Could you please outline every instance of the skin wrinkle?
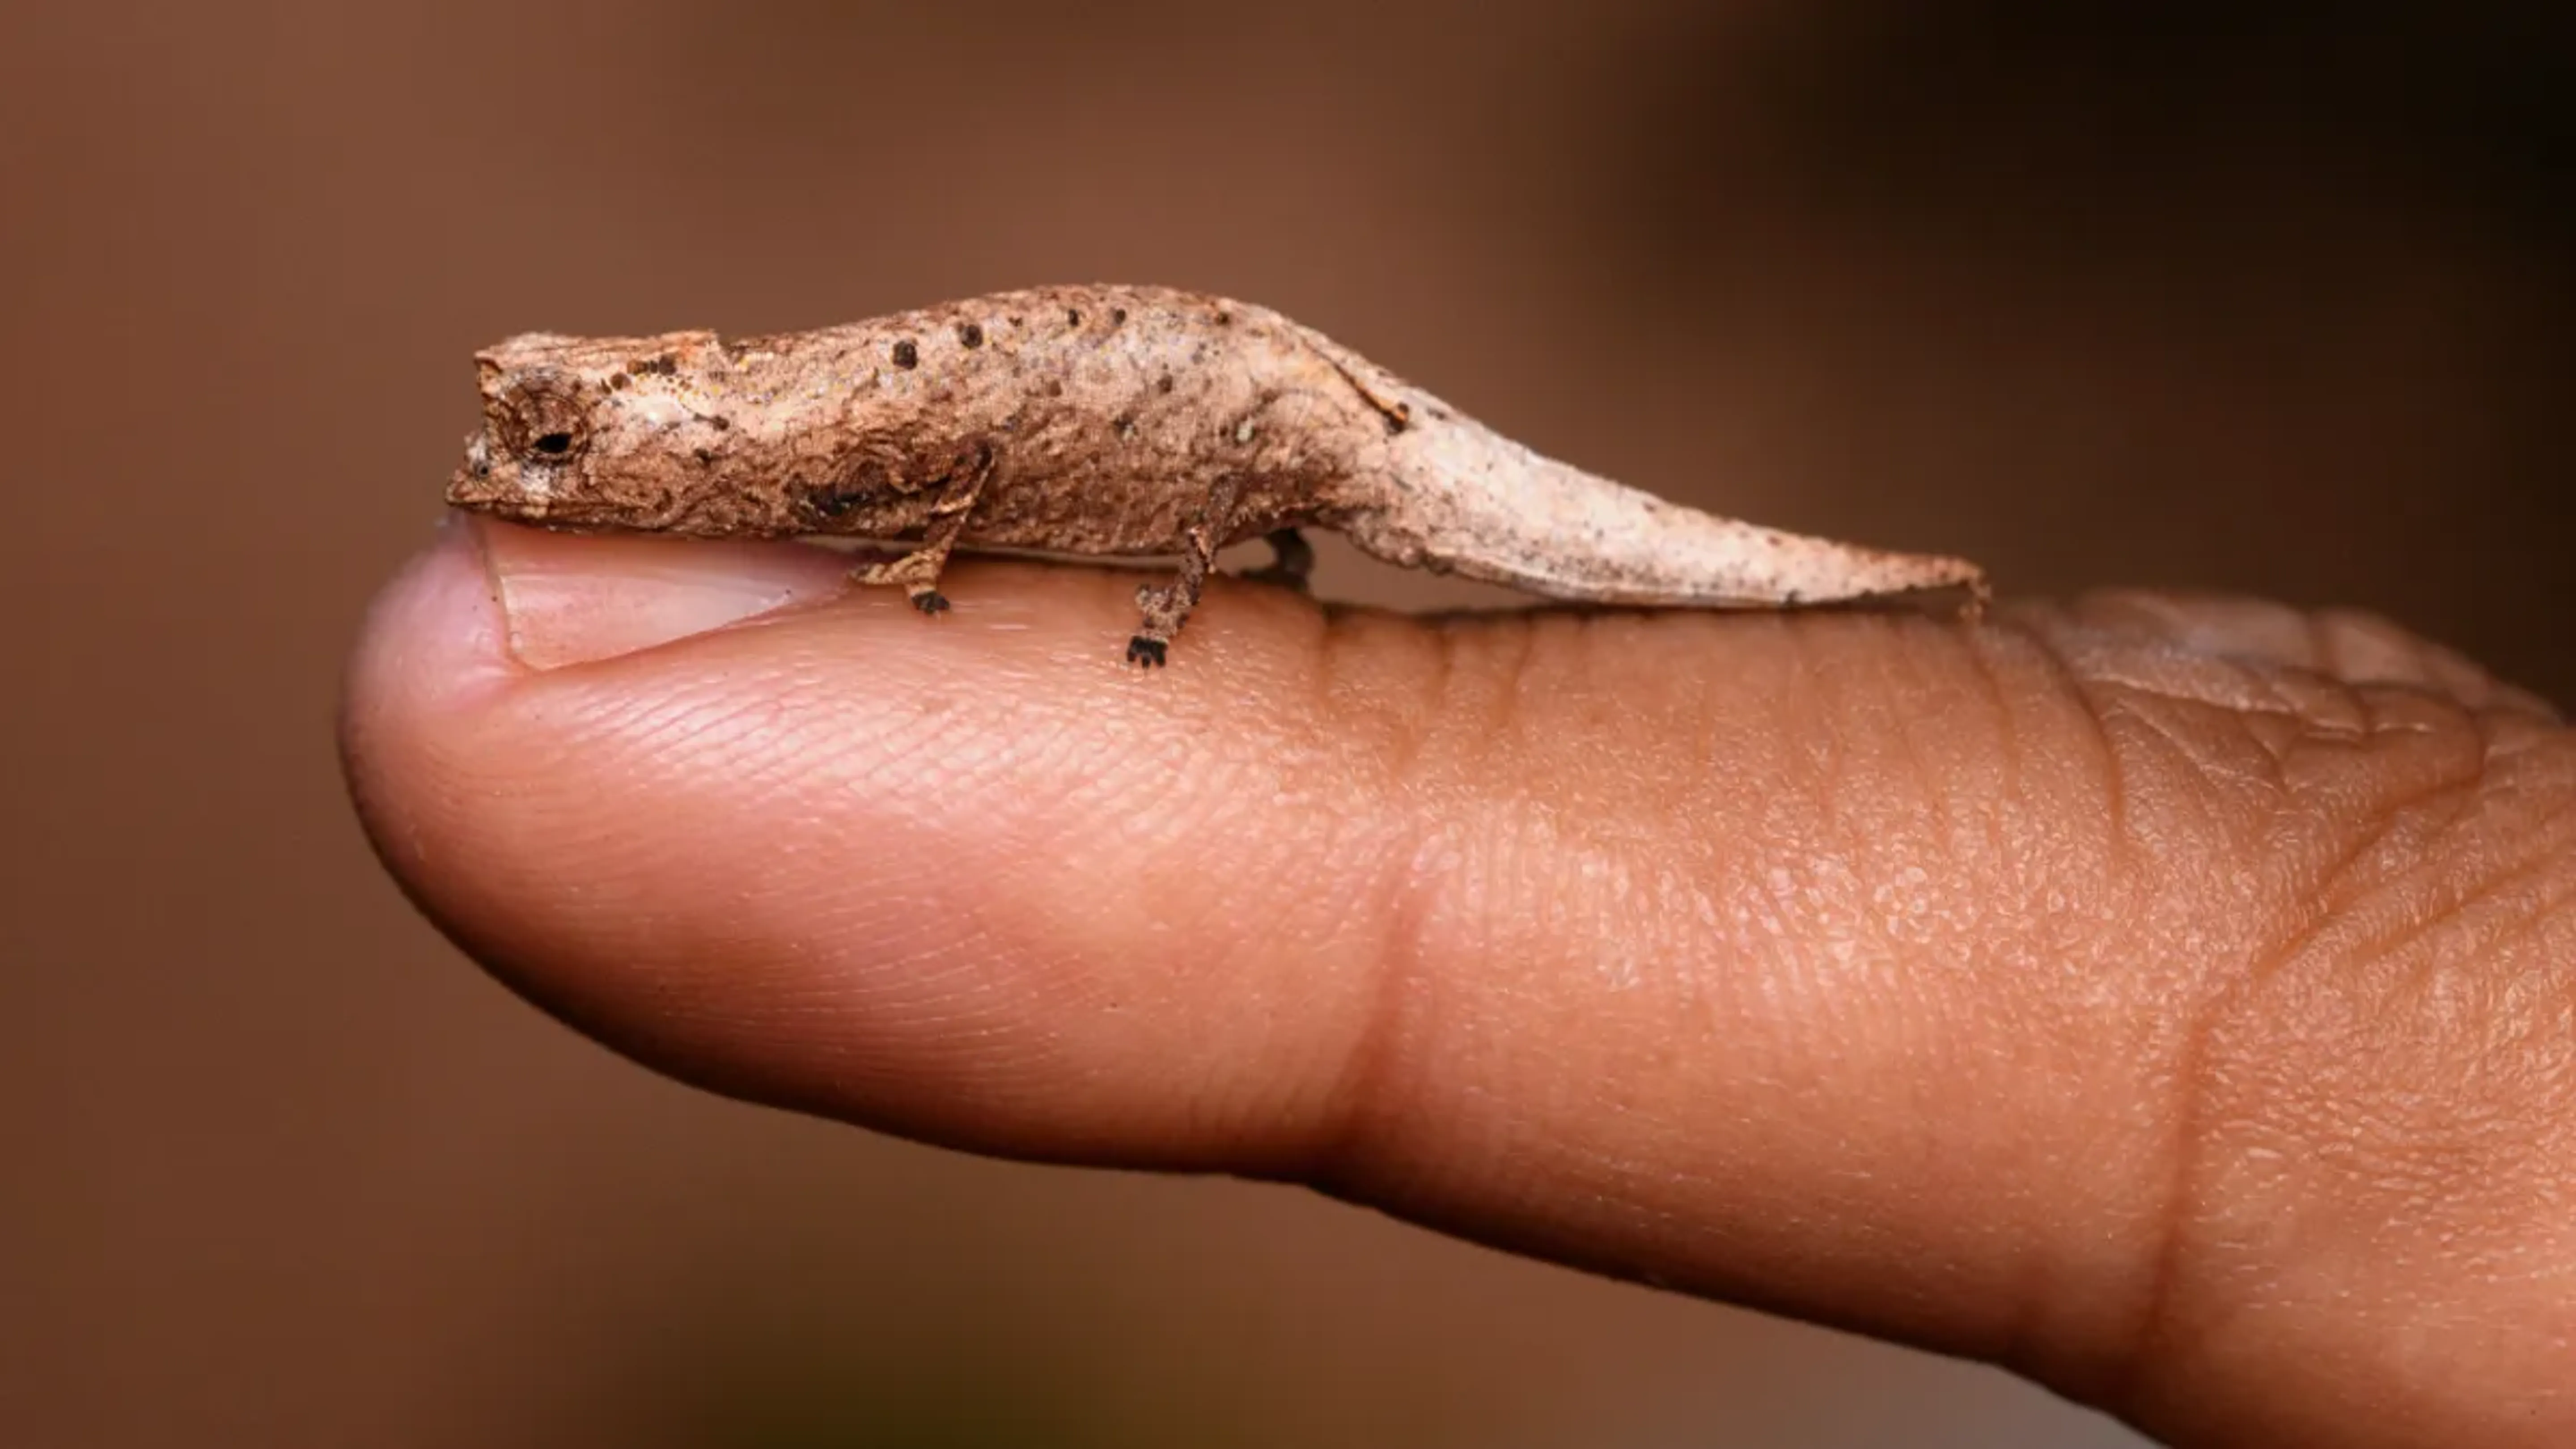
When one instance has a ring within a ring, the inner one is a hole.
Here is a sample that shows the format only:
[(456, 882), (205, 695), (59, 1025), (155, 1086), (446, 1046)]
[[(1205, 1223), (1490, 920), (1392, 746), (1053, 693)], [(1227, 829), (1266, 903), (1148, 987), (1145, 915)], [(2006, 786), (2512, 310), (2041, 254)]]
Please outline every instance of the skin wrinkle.
[[(2491, 904), (2528, 883), (2559, 873), (2571, 875), (2570, 887), (2540, 898), (2526, 918), (2537, 921), (2548, 920), (2546, 907), (2576, 892), (2576, 873), (2566, 873), (2564, 861), (2551, 851), (2535, 851), (2525, 860), (2497, 876), (2481, 870), (2477, 879), (2464, 883), (2461, 893), (2438, 902), (2432, 909), (2415, 913), (2392, 935), (2345, 943), (2348, 950), (2357, 947), (2363, 958), (2394, 955), (2447, 928), (2463, 924), (2475, 906)], [(2400, 877), (2386, 887), (2390, 894), (2406, 889), (2411, 877)], [(2478, 943), (2488, 949), (2477, 954), (2492, 955), (2493, 940)], [(2439, 870), (2429, 865), (2422, 874)]]
[(1961, 651), (1997, 725), (1993, 735), (2001, 757), (1998, 779), (1999, 792), (2008, 804), (2016, 806), (2027, 802), (2024, 779), (2026, 764), (2020, 738), (2020, 712), (1997, 666), (1997, 651), (1986, 636), (1969, 639)]
[[(1316, 1094), (1315, 1126), (1276, 1163), (1255, 1164), (1258, 1175), (1326, 1179), (1354, 1172), (1353, 1163), (1365, 1158), (1370, 1123), (1362, 1108), (1392, 1098), (1392, 1069), (1404, 1031), (1405, 1007), (1417, 980), (1395, 963), (1421, 958), (1418, 940), (1407, 953), (1408, 906), (1423, 894), (1409, 883), (1423, 850), (1419, 836), (1390, 843), (1368, 839), (1357, 813), (1335, 807), (1326, 812), (1336, 822), (1325, 854), (1346, 863), (1365, 854), (1381, 863), (1359, 871), (1348, 902), (1315, 902), (1315, 910), (1331, 924), (1318, 939), (1330, 939), (1344, 922), (1374, 920), (1388, 923), (1376, 942), (1374, 959), (1382, 963), (1353, 1039), (1338, 1052), (1342, 1059), (1331, 1082)], [(1371, 695), (1365, 702), (1380, 738), (1396, 741), (1385, 756), (1405, 763), (1378, 773), (1386, 777), (1353, 782), (1362, 793), (1381, 788), (1401, 790), (1436, 710), (1404, 709)], [(1351, 692), (1329, 684), (1340, 672), (1332, 661), (1344, 651), (1327, 628), (1321, 652), (1293, 687), (1301, 694), (1349, 708), (1357, 701)], [(1324, 741), (1309, 737), (1292, 740), (1282, 766), (1288, 773), (1328, 771), (1338, 754)]]
[[(2268, 957), (2276, 968), (2305, 953), (2321, 933), (2349, 923), (2360, 905), (2386, 886), (2381, 883), (2350, 880), (2365, 864), (2386, 854), (2393, 833), (2403, 826), (2418, 823), (2413, 814), (2420, 804), (2455, 794), (2460, 802), (2446, 814), (2454, 818), (2474, 804), (2485, 777), (2482, 751), (2466, 779), (2437, 776), (2392, 799), (2374, 802), (2356, 830), (2310, 876), (2295, 883), (2291, 896), (2308, 904), (2290, 931), (2247, 967), (2249, 980), (2258, 981), (2271, 972), (2261, 964)], [(2285, 775), (2283, 789), (2294, 789)], [(2341, 890), (2349, 881), (2350, 891)]]
[(2280, 758), (2292, 744), (2323, 740), (2359, 740), (2380, 730), (2358, 687), (2337, 678), (2307, 668), (2261, 668), (2247, 661), (2226, 660), (2250, 700), (2262, 701), (2241, 709), (2256, 736)]
[[(1429, 670), (1401, 702), (1390, 702), (1381, 691), (1373, 691), (1369, 699), (1371, 723), (1378, 726), (1387, 742), (1383, 750), (1370, 752), (1376, 774), (1398, 792), (1420, 776), (1426, 755), (1453, 715), (1454, 700), (1463, 683), (1458, 657), (1467, 642), (1454, 633), (1442, 632), (1427, 643)], [(1504, 732), (1498, 728), (1490, 738), (1501, 738)]]
[(1360, 1201), (1374, 1179), (1392, 1196), (1404, 1178), (1406, 1131), (1388, 1132), (1387, 1123), (1403, 1118), (1419, 1093), (1398, 1091), (1396, 1066), (1405, 1056), (1403, 1044), (1430, 1034), (1412, 1029), (1431, 993), (1432, 976), (1421, 967), (1432, 956), (1424, 947), (1435, 910), (1435, 892), (1422, 888), (1424, 854), (1449, 843), (1436, 827), (1417, 836), (1410, 851), (1391, 851), (1373, 896), (1385, 923), (1377, 943), (1375, 978), (1361, 1026), (1323, 1099), (1328, 1104), (1299, 1173), (1316, 1191)]
[[(2372, 894), (2403, 883), (2404, 876), (2384, 880), (2375, 867), (2398, 855), (2400, 834), (2434, 844), (2485, 802), (2489, 778), (2487, 761), (2482, 754), (2461, 774), (2437, 773), (2404, 791), (2370, 802), (2360, 830), (2350, 833), (2347, 844), (2327, 863), (2306, 891), (2325, 913), (2346, 912)], [(2404, 852), (2421, 856), (2426, 850)]]
[[(2055, 1383), (2120, 1413), (2148, 1402), (2165, 1345), (2178, 1341), (2184, 1331), (2180, 1319), (2190, 1245), (2186, 1232), (2203, 1169), (2198, 1156), (2209, 1140), (2208, 1068), (2221, 1025), (2247, 988), (2243, 976), (2228, 976), (2212, 965), (2197, 973), (2220, 984), (2195, 995), (2164, 1071), (2143, 1063), (2141, 1081), (2164, 1084), (2173, 1095), (2163, 1139), (2169, 1168), (2157, 1205), (2139, 1218), (2151, 1232), (2139, 1300), (2130, 1329), (2107, 1337), (2110, 1351), (2076, 1364), (2060, 1353), (2020, 1365), (2046, 1382)], [(2139, 771), (2117, 725), (2121, 719), (2134, 721), (2149, 733), (2127, 732), (2128, 740), (2153, 743), (2188, 772), (2198, 764), (2159, 721), (2129, 704), (2138, 687), (2085, 679), (2058, 650), (2041, 648), (2101, 742), (2116, 825), (2115, 848), (2134, 862), (2145, 847), (2130, 808)]]
[[(2210, 1110), (2207, 1073), (2214, 1045), (2232, 999), (2242, 996), (2242, 982), (2206, 995), (2190, 1011), (2170, 1070), (2161, 1079), (2176, 1093), (2166, 1138), (2169, 1167), (2159, 1205), (2144, 1219), (2153, 1224), (2142, 1296), (2131, 1329), (2110, 1339), (2110, 1352), (2063, 1382), (2113, 1412), (2131, 1416), (2150, 1402), (2161, 1380), (2184, 1380), (2180, 1356), (2168, 1346), (2186, 1340), (2182, 1312), (2192, 1245), (2185, 1230), (2195, 1216), (2195, 1187), (2205, 1174), (2201, 1154), (2215, 1136), (2207, 1130)], [(2067, 1369), (2065, 1362), (2049, 1361), (2036, 1366), (2042, 1373)]]
[(2094, 760), (2104, 787), (2101, 798), (2106, 810), (2106, 837), (2113, 853), (2110, 863), (2119, 869), (2123, 879), (2133, 879), (2143, 872), (2143, 845), (2130, 809), (2129, 763), (2112, 736), (2107, 697), (2088, 685), (2077, 673), (2067, 655), (2053, 644), (2044, 624), (2039, 631), (2026, 626), (2021, 639), (2033, 646), (2026, 655), (2041, 664), (2058, 699), (2072, 705), (2078, 713), (2079, 733), (2095, 745)]
[[(1356, 709), (1365, 710), (1367, 720), (1405, 712), (1389, 702), (1390, 692), (1384, 676), (1389, 672), (1376, 662), (1376, 656), (1389, 649), (1406, 649), (1410, 670), (1415, 676), (1447, 675), (1451, 662), (1445, 637), (1421, 640), (1389, 635), (1384, 617), (1367, 611), (1330, 609), (1316, 640), (1316, 662), (1310, 672), (1316, 683), (1309, 696), (1317, 703), (1316, 732), (1319, 737), (1332, 730), (1336, 719)], [(1450, 683), (1444, 676), (1439, 683), (1444, 691)]]

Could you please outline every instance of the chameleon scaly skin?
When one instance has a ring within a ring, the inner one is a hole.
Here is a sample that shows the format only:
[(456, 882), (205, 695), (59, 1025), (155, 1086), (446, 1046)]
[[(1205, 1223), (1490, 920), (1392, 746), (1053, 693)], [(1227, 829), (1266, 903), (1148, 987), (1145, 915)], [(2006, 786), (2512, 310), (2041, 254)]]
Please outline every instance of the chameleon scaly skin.
[(1376, 558), (1508, 585), (1557, 599), (1632, 605), (1723, 607), (1789, 606), (1956, 585), (1985, 596), (1982, 571), (1963, 560), (1877, 551), (1707, 515), (1540, 456), (1320, 335), (1262, 307), (1150, 286), (1075, 286), (1009, 292), (819, 331), (730, 340), (703, 331), (634, 338), (516, 337), (479, 355), (485, 422), (447, 492), (451, 504), (547, 526), (721, 537), (851, 536), (916, 544), (903, 558), (859, 570), (863, 582), (902, 586), (925, 613), (948, 607), (936, 586), (951, 548), (964, 543), (1107, 557), (1180, 555), (1179, 577), (1138, 591), (1143, 617), (1128, 658), (1157, 665), (1196, 602), (1216, 552), (1236, 541), (1269, 536), (1292, 580), (1308, 557), (1297, 527), (1333, 527)]

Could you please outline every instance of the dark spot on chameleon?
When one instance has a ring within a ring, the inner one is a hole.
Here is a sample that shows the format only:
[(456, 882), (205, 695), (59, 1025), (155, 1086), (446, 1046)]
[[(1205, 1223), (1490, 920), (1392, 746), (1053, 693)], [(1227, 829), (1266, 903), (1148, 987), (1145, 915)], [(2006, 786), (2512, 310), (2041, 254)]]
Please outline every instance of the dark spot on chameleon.
[(705, 419), (710, 426), (718, 431), (728, 431), (733, 425), (728, 417), (721, 415), (708, 415)]
[(612, 374), (608, 380), (612, 390), (621, 391), (627, 390), (632, 385), (632, 380), (629, 374), (623, 371), (619, 371)]
[(693, 455), (697, 463), (703, 466), (711, 466), (714, 460), (713, 450), (701, 447), (694, 450)]
[(917, 367), (919, 360), (918, 348), (915, 343), (907, 339), (895, 343), (892, 350), (892, 361), (899, 368), (908, 370)]
[(971, 321), (959, 324), (955, 332), (961, 344), (968, 349), (980, 348), (984, 344), (985, 334), (980, 325)]
[(1121, 413), (1112, 420), (1113, 429), (1120, 438), (1130, 438), (1135, 431), (1136, 419), (1134, 413)]
[(1128, 314), (1125, 308), (1113, 308), (1111, 314), (1111, 322), (1113, 327), (1122, 325), (1128, 320)]
[(1226, 326), (1231, 324), (1233, 318), (1230, 312), (1221, 309), (1214, 313), (1214, 320), (1217, 326)]
[(534, 439), (531, 445), (535, 452), (548, 457), (560, 457), (569, 453), (572, 449), (573, 439), (571, 433), (558, 431), (543, 434)]
[(823, 519), (836, 519), (878, 496), (882, 491), (862, 482), (842, 481), (816, 484), (807, 489), (804, 501), (812, 513)]
[(1175, 381), (1172, 375), (1168, 373), (1164, 373), (1158, 378), (1156, 386), (1158, 392), (1167, 395), (1173, 392), (1175, 387)]
[(1024, 319), (1018, 315), (1013, 315), (1008, 318), (1010, 326), (1016, 329), (1025, 329)]
[(678, 369), (676, 358), (666, 353), (630, 363), (631, 370), (636, 373), (663, 376), (675, 375)]
[(1050, 398), (1061, 398), (1064, 393), (1064, 385), (1060, 379), (1049, 378), (1045, 385), (1045, 395)]
[(1083, 313), (1078, 309), (1068, 309), (1067, 314), (1068, 326), (1079, 329), (1083, 324)]
[(1782, 601), (1785, 606), (1796, 607), (1801, 601), (1801, 595), (1799, 591), (1792, 589), (1783, 592)]

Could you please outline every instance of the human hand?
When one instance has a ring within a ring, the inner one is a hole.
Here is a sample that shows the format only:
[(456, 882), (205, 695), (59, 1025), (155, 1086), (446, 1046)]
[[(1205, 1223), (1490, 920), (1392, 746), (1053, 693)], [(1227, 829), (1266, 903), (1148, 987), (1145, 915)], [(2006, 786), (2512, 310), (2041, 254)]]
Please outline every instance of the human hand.
[(980, 1152), (1296, 1180), (1468, 1238), (2001, 1364), (2185, 1446), (2576, 1443), (2576, 740), (2541, 704), (2384, 625), (2247, 604), (2126, 599), (2001, 611), (1981, 628), (1903, 614), (1535, 614), (1434, 622), (1323, 612), (1285, 591), (1220, 583), (1161, 673), (1122, 663), (1134, 578), (1102, 569), (962, 563), (953, 615), (926, 623), (889, 592), (841, 593), (844, 560), (813, 549), (555, 536), (462, 520), (380, 599), (353, 667), (344, 741), (355, 796), (386, 864), (451, 936), (530, 999), (645, 1063), (714, 1089)]

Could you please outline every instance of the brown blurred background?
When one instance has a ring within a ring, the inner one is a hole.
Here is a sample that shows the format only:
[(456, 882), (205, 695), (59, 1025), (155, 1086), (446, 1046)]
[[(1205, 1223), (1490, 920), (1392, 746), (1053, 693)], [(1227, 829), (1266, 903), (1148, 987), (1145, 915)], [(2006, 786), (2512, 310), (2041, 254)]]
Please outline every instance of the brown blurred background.
[[(2383, 609), (2566, 701), (2576, 697), (2562, 475), (2576, 238), (2576, 45), (2541, 7), (1843, 0), (986, 4), (550, 0), (368, 5), (94, 1), (0, 18), (0, 381), (10, 444), (2, 588), (16, 626), (0, 733), (0, 1445), (2118, 1445), (2126, 1435), (1993, 1373), (1501, 1258), (1282, 1189), (1018, 1167), (954, 1156), (706, 1098), (619, 1062), (515, 1003), (415, 918), (373, 865), (342, 798), (330, 738), (338, 669), (363, 601), (428, 528), (473, 407), (468, 351), (514, 330), (790, 329), (1039, 280), (1153, 280), (1232, 292), (1307, 319), (1545, 449), (1679, 497), (1786, 525), (1983, 558), (2015, 592), (2119, 582), (2219, 587)], [(1324, 589), (1384, 603), (1457, 598), (1333, 552)]]

